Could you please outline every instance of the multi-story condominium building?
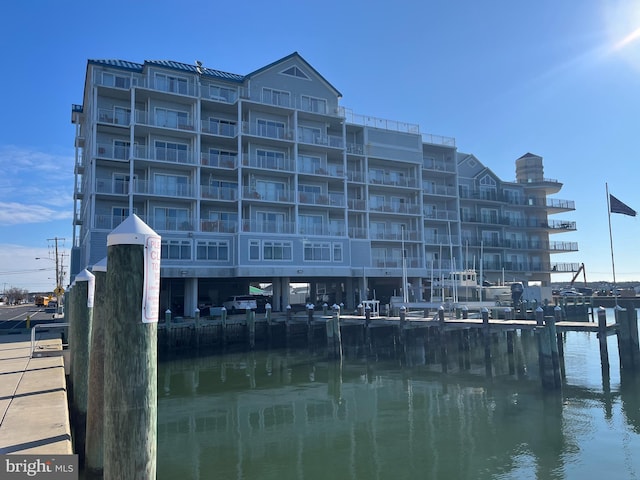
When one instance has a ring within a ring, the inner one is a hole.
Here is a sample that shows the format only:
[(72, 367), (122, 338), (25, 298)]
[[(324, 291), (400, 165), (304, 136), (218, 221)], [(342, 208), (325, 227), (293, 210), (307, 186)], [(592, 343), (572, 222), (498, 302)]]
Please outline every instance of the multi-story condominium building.
[(576, 251), (577, 244), (550, 242), (550, 234), (575, 230), (575, 222), (549, 220), (549, 214), (575, 209), (572, 201), (553, 200), (547, 196), (560, 191), (561, 183), (543, 178), (542, 158), (528, 153), (516, 161), (516, 181), (505, 183), (473, 156), (458, 152), (453, 138), (423, 134), (416, 125), (357, 115), (340, 105), (341, 93), (296, 52), (245, 76), (171, 61), (88, 60), (83, 103), (72, 107), (72, 120), (76, 127), (76, 172), (72, 275), (106, 257), (106, 235), (133, 212), (162, 236), (161, 308), (188, 315), (199, 305), (219, 305), (229, 295), (247, 293), (250, 285), (272, 284), (274, 310), (282, 310), (289, 302), (290, 284), (309, 283), (311, 300), (343, 303), (350, 309), (366, 297), (387, 301), (391, 295), (404, 295), (403, 284), (407, 281), (406, 295), (412, 300), (429, 300), (431, 285), (458, 269), (482, 270), (484, 279), (494, 282), (503, 279), (549, 283), (551, 271), (566, 271), (572, 267), (550, 264), (550, 253)]

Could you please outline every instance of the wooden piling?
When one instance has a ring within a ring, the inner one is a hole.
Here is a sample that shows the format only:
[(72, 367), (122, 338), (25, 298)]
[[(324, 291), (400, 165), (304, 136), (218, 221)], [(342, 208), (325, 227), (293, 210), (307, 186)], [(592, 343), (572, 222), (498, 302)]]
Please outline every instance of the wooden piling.
[(492, 377), (493, 373), (492, 363), (491, 346), (490, 338), (491, 334), (490, 332), (489, 315), (489, 311), (486, 307), (481, 309), (481, 314), (483, 322), (483, 329), (482, 327), (484, 346), (485, 372), (487, 377)]
[(255, 348), (255, 311), (248, 309), (246, 311), (246, 321), (248, 332), (248, 342), (251, 349)]
[(94, 308), (91, 332), (91, 344), (89, 357), (88, 390), (85, 454), (85, 471), (91, 476), (102, 476), (103, 469), (104, 433), (104, 326), (108, 320), (106, 314), (106, 301), (108, 297), (106, 283), (107, 258), (105, 258), (93, 266), (92, 270), (95, 277), (95, 293)]
[(160, 270), (160, 237), (134, 214), (129, 217), (107, 236), (108, 259), (107, 284), (107, 321), (105, 327), (105, 355), (104, 378), (105, 393), (104, 456), (104, 480), (138, 479), (149, 480), (156, 478), (157, 412), (157, 330)]
[(74, 431), (75, 451), (78, 452), (80, 465), (84, 465), (84, 458), (86, 438), (86, 429), (88, 398), (89, 357), (91, 338), (91, 328), (93, 317), (93, 306), (95, 286), (95, 278), (93, 274), (85, 269), (76, 276), (74, 291), (75, 295), (74, 302), (74, 329), (73, 344), (70, 344), (72, 360), (74, 367), (72, 377), (73, 388), (72, 403), (72, 422)]
[(327, 338), (328, 354), (329, 358), (340, 358), (342, 354), (341, 334), (340, 327), (340, 307), (334, 304), (332, 315), (332, 317), (327, 320), (326, 325)]
[(610, 367), (608, 354), (607, 335), (607, 328), (606, 309), (603, 307), (599, 307), (597, 312), (598, 322), (598, 335), (600, 350), (601, 366), (603, 377), (603, 381), (609, 378), (610, 372)]

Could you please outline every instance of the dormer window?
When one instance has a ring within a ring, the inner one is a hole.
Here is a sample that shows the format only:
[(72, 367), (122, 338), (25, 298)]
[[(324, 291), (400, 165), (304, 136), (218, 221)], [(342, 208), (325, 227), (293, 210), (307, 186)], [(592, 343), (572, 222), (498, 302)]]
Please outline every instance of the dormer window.
[(293, 66), (289, 68), (288, 69), (281, 72), (282, 74), (291, 76), (295, 77), (309, 80), (309, 77), (300, 69), (297, 66)]

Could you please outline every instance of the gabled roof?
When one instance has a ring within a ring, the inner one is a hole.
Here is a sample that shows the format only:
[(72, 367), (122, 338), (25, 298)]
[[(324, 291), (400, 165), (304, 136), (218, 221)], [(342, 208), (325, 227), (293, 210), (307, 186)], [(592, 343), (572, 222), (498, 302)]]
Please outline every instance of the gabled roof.
[[(238, 74), (230, 73), (201, 66), (200, 69), (202, 75), (241, 83), (260, 73), (272, 68), (282, 63), (294, 58), (302, 63), (341, 98), (342, 94), (334, 87), (302, 57), (296, 51), (289, 55), (257, 70), (245, 76)], [(198, 68), (194, 65), (187, 64), (170, 60), (145, 60), (143, 64), (115, 59), (89, 59), (88, 63), (124, 69), (141, 73), (146, 65), (154, 65), (175, 70), (191, 73), (198, 73)]]
[(536, 158), (540, 158), (540, 156), (535, 154), (529, 153), (529, 152), (525, 154), (518, 158), (519, 161), (519, 159), (535, 157)]
[(293, 53), (252, 72), (245, 77), (249, 79), (254, 76), (265, 71), (270, 69), (280, 64), (292, 59), (296, 59), (302, 63), (319, 78), (320, 78), (322, 82), (326, 84), (337, 96), (342, 97), (342, 94), (330, 83), (313, 67), (297, 52), (293, 52)]

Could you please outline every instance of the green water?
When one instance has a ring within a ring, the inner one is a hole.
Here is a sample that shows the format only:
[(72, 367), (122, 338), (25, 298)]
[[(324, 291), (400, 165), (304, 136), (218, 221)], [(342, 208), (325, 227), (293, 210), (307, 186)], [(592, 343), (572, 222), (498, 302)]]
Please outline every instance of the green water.
[(392, 344), (377, 348), (375, 355), (347, 339), (342, 362), (329, 360), (323, 348), (246, 352), (161, 362), (158, 380), (158, 479), (392, 479), (639, 479), (640, 473), (640, 381), (635, 377), (620, 376), (615, 337), (608, 337), (611, 377), (603, 382), (596, 334), (571, 332), (564, 337), (565, 373), (563, 390), (551, 393), (541, 391), (534, 337), (516, 337), (513, 356), (508, 353), (504, 339), (492, 346), (492, 364), (487, 368), (483, 348), (473, 344), (469, 353), (459, 352), (454, 341), (445, 359), (433, 345), (415, 338), (407, 348)]

